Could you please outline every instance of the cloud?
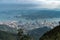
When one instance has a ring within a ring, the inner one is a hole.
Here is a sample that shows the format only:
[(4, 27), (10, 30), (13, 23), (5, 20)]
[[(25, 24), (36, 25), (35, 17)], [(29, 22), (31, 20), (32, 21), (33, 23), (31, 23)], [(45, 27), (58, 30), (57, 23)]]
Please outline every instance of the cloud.
[(54, 9), (60, 9), (60, 0), (36, 0), (36, 2), (37, 2), (39, 6), (37, 7), (42, 8)]
[(52, 8), (50, 9), (59, 8), (60, 6), (60, 2), (58, 1), (46, 1), (48, 2), (43, 2), (42, 7), (45, 8)]
[(52, 9), (56, 9), (60, 8), (60, 0), (0, 0), (0, 3), (16, 3), (23, 4), (21, 3), (26, 4), (34, 4), (39, 5), (36, 7), (41, 8), (45, 8)]

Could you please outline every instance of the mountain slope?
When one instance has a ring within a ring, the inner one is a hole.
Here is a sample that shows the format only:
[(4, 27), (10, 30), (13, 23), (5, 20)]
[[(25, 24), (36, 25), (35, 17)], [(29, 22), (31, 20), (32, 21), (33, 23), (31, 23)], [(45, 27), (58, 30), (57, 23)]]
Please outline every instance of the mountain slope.
[(39, 28), (29, 31), (29, 35), (35, 38), (34, 39), (34, 40), (38, 40), (39, 38), (40, 37), (45, 33), (51, 29), (52, 28), (42, 27), (44, 28)]
[(8, 26), (9, 25), (1, 24), (0, 25), (0, 40), (17, 40), (16, 36), (17, 38), (16, 29), (13, 28)]
[(39, 40), (60, 40), (60, 25), (56, 27), (43, 35)]
[(0, 40), (17, 40), (16, 36), (17, 38), (17, 35), (9, 32), (1, 31), (0, 29)]
[(0, 24), (0, 30), (13, 33), (16, 33), (18, 31), (16, 29), (4, 24)]

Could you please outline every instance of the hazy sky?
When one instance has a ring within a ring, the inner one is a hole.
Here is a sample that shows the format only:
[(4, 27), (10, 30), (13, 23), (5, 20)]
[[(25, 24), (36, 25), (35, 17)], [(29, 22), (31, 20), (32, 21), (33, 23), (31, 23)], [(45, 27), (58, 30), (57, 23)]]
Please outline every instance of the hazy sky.
[(26, 4), (35, 4), (39, 5), (39, 7), (52, 9), (59, 8), (60, 8), (60, 0), (0, 0), (0, 3), (16, 3), (23, 4), (21, 3)]
[(53, 2), (53, 1), (56, 2), (60, 0), (0, 0), (1, 3), (35, 3), (46, 2), (50, 1)]

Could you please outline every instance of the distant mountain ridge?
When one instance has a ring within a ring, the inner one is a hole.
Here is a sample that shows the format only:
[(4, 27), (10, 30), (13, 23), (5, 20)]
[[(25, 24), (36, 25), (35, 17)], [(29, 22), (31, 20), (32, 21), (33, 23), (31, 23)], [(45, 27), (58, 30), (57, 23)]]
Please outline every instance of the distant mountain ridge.
[[(1, 12), (0, 10), (1, 16), (4, 16), (5, 18), (8, 17), (7, 18), (11, 20), (12, 18), (16, 20), (18, 19), (19, 21), (20, 18), (27, 19), (37, 19), (50, 18), (60, 18), (60, 11), (52, 10), (46, 10), (42, 9), (44, 10), (40, 9), (41, 10), (37, 9), (27, 9), (29, 8), (26, 9), (22, 8), (24, 9), (20, 9), (19, 5), (17, 10), (16, 8), (15, 10), (15, 8), (9, 10), (9, 6), (8, 8), (4, 10), (4, 8)], [(2, 9), (2, 8), (1, 7), (1, 9)], [(50, 15), (49, 16), (49, 14), (50, 14)], [(19, 17), (19, 15), (20, 15), (20, 16)], [(6, 16), (6, 15), (7, 15), (7, 16)]]
[[(28, 10), (27, 14), (28, 12), (29, 14), (28, 15), (24, 15), (24, 14), (21, 16), (27, 19), (31, 19), (29, 18), (33, 19), (37, 19), (46, 18), (60, 18), (60, 11), (50, 10)], [(50, 15), (49, 16), (49, 14), (50, 14)]]

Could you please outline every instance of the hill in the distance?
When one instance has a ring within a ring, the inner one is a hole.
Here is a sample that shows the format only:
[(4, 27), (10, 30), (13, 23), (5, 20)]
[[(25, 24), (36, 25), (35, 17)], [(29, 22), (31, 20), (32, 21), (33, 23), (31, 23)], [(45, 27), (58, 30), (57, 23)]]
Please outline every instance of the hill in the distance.
[(53, 29), (43, 35), (39, 40), (60, 40), (60, 25), (58, 26), (57, 26)]
[(0, 30), (8, 32), (15, 33), (16, 35), (17, 30), (16, 29), (9, 26), (10, 25), (0, 24)]
[(30, 36), (31, 36), (35, 39), (33, 40), (38, 40), (39, 38), (40, 37), (45, 33), (50, 30), (52, 29), (47, 27), (44, 27), (40, 28), (34, 29), (28, 32)]

